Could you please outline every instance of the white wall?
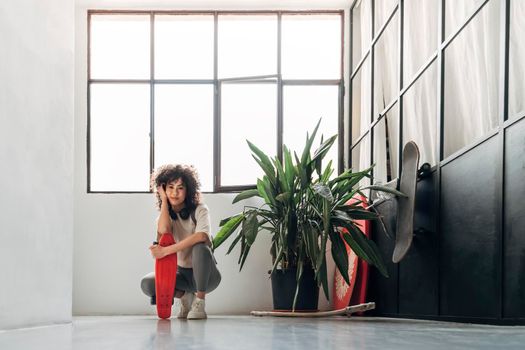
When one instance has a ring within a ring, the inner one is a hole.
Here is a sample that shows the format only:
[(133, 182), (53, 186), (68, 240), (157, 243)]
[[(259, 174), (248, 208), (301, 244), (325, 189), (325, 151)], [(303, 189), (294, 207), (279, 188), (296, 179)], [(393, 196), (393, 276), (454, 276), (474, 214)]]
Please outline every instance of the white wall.
[(73, 194), (73, 157), (74, 17), (74, 3), (67, 0), (9, 0), (0, 2), (0, 124), (0, 235), (0, 329), (6, 329), (53, 323), (71, 322), (72, 284)]
[[(86, 168), (87, 82), (87, 9), (122, 9), (131, 8), (154, 9), (164, 8), (169, 9), (224, 9), (225, 5), (218, 8), (219, 1), (192, 1), (190, 6), (174, 6), (172, 2), (161, 1), (157, 2), (124, 1), (76, 0), (76, 36), (75, 58), (76, 70), (75, 93), (75, 227), (73, 310), (74, 315), (113, 314), (153, 314), (155, 310), (149, 303), (149, 299), (141, 293), (139, 284), (142, 276), (153, 270), (154, 264), (147, 248), (155, 237), (154, 220), (157, 214), (154, 208), (154, 199), (152, 194), (86, 194), (87, 172)], [(258, 238), (240, 274), (237, 262), (239, 250), (235, 250), (227, 257), (228, 242), (215, 253), (222, 276), (221, 286), (207, 297), (207, 311), (211, 314), (243, 314), (255, 309), (268, 309), (272, 308), (271, 287), (267, 272), (271, 267), (269, 251), (269, 236)], [(231, 206), (234, 194), (208, 194), (203, 197), (212, 214), (212, 230), (217, 233), (219, 220), (241, 211), (241, 206)], [(246, 2), (229, 0), (233, 9), (245, 9)], [(320, 309), (328, 309), (329, 305), (325, 298), (320, 296)], [(267, 4), (267, 8), (285, 8), (275, 2), (258, 2)], [(349, 7), (349, 2), (338, 1), (332, 8)], [(328, 8), (326, 2), (319, 2), (315, 8)], [(305, 8), (298, 5), (309, 2), (294, 1), (295, 8)], [(328, 265), (333, 273), (333, 264)], [(345, 100), (346, 116), (348, 108)]]

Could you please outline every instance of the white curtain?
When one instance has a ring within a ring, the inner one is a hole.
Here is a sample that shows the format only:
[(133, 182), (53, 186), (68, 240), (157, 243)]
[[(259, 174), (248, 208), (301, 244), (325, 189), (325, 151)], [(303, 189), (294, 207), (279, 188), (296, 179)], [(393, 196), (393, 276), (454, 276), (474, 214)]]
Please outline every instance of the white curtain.
[(525, 1), (521, 0), (512, 0), (510, 10), (510, 39), (509, 62), (509, 117), (514, 117), (517, 113), (525, 111), (525, 42), (523, 38), (525, 35)]
[[(499, 85), (500, 25), (500, 0), (491, 0), (484, 7), (451, 44), (445, 51), (445, 113), (444, 130), (445, 136), (444, 145), (445, 157), (478, 139), (497, 126), (498, 122)], [(469, 5), (470, 1), (454, 2), (454, 11), (449, 14), (460, 18), (467, 17), (472, 10)]]
[[(370, 124), (371, 79), (370, 57), (368, 57), (361, 67), (360, 72), (356, 77), (353, 83), (353, 105), (352, 107), (353, 123), (352, 127), (354, 131), (353, 135), (356, 137), (364, 132)], [(352, 44), (354, 65), (361, 60), (363, 51), (365, 51), (370, 44), (371, 40), (371, 4), (370, 0), (362, 0), (354, 7), (353, 14), (353, 42)], [(366, 140), (363, 140), (358, 152), (352, 152), (352, 168), (356, 171), (364, 169), (370, 166), (370, 148)], [(359, 132), (355, 132), (357, 127)], [(358, 157), (359, 161), (355, 158)]]
[[(434, 62), (418, 79), (403, 97), (403, 145), (412, 140), (417, 144), (420, 151), (420, 164), (427, 162), (433, 165), (437, 162), (437, 76), (436, 65)], [(404, 87), (411, 82), (415, 75), (435, 52), (437, 48), (438, 38), (438, 10), (439, 4), (438, 0), (422, 1), (405, 1), (404, 46), (404, 59), (403, 63), (404, 77)]]
[[(378, 118), (380, 113), (396, 98), (399, 90), (399, 13), (397, 12), (391, 20), (375, 46), (374, 50), (375, 58), (374, 81), (374, 120)], [(374, 157), (373, 162), (376, 164), (374, 170), (374, 182), (387, 182), (388, 166), (390, 166), (390, 172), (394, 178), (397, 177), (397, 145), (392, 141), (397, 141), (398, 129), (398, 119), (394, 111), (388, 113), (388, 129), (384, 121), (382, 121), (374, 127)], [(384, 2), (383, 6), (376, 7), (376, 17), (387, 19), (393, 8), (392, 4)], [(390, 151), (390, 163), (387, 163), (387, 150)], [(387, 141), (390, 143), (387, 149)]]

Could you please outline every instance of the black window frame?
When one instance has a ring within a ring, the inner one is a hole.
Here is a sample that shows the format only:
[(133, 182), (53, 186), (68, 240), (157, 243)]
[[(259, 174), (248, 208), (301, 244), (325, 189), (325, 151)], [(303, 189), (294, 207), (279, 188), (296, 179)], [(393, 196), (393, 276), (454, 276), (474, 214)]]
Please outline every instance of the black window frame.
[[(151, 190), (145, 191), (97, 191), (91, 190), (91, 113), (90, 109), (91, 99), (90, 88), (93, 83), (116, 84), (128, 83), (149, 84), (150, 90), (150, 175), (154, 169), (155, 138), (154, 129), (155, 124), (154, 107), (154, 89), (156, 84), (213, 84), (214, 88), (213, 137), (213, 191), (203, 191), (203, 193), (217, 193), (238, 192), (246, 189), (255, 188), (255, 184), (247, 185), (225, 186), (221, 185), (220, 157), (221, 135), (220, 94), (220, 86), (227, 81), (243, 80), (253, 82), (258, 80), (276, 79), (277, 83), (277, 149), (277, 155), (282, 161), (283, 139), (283, 87), (289, 85), (330, 85), (337, 86), (339, 91), (338, 112), (338, 173), (342, 172), (345, 164), (344, 147), (344, 78), (345, 68), (344, 61), (345, 21), (344, 10), (268, 10), (254, 11), (250, 10), (220, 11), (211, 10), (199, 11), (165, 10), (107, 10), (89, 9), (87, 13), (88, 28), (87, 33), (88, 44), (87, 55), (87, 182), (87, 193), (105, 193), (110, 194), (119, 193), (151, 193)], [(213, 79), (155, 79), (154, 72), (154, 23), (156, 15), (209, 15), (214, 17), (214, 74)], [(281, 24), (283, 15), (339, 15), (341, 26), (340, 75), (339, 79), (282, 79), (281, 70)], [(150, 79), (91, 79), (91, 17), (95, 15), (150, 15)], [(242, 77), (230, 79), (219, 79), (217, 63), (218, 49), (218, 19), (220, 15), (265, 15), (277, 15), (278, 26), (277, 35), (277, 74), (272, 76), (248, 77)]]

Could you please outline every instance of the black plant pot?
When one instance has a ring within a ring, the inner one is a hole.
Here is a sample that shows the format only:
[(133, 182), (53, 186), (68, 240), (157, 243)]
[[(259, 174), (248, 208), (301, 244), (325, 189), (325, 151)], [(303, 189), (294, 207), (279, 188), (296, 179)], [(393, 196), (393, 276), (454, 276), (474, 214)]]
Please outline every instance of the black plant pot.
[[(271, 276), (273, 301), (274, 309), (286, 311), (292, 310), (293, 302), (297, 285), (296, 278), (297, 269), (293, 268), (293, 269), (276, 270)], [(302, 276), (297, 301), (295, 308), (296, 311), (318, 311), (318, 306), (319, 288), (315, 280), (315, 275), (313, 269), (309, 268), (304, 268)]]

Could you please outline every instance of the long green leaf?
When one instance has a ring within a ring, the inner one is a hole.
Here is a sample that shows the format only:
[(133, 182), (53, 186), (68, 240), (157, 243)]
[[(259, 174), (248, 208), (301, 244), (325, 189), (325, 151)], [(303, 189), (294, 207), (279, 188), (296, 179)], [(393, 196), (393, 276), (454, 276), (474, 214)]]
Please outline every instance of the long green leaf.
[(227, 255), (229, 255), (233, 249), (237, 244), (242, 237), (241, 233), (240, 235), (239, 233), (232, 243), (229, 248), (226, 254)]
[(362, 188), (362, 190), (364, 190), (369, 189), (377, 191), (384, 192), (396, 195), (396, 196), (405, 197), (405, 198), (408, 197), (407, 195), (390, 187), (378, 185), (372, 185)]
[(377, 220), (379, 216), (375, 213), (367, 210), (356, 208), (352, 206), (338, 206), (333, 212), (335, 217), (349, 221), (352, 220)]
[(243, 252), (242, 259), (241, 259), (239, 271), (241, 271), (243, 267), (249, 253), (251, 247), (250, 245), (246, 245), (244, 250)]
[(240, 193), (233, 199), (232, 204), (234, 204), (242, 200), (244, 200), (255, 196), (259, 196), (259, 193), (257, 189), (249, 189)]
[(311, 147), (321, 122), (320, 118), (315, 128), (310, 137), (309, 138), (307, 133), (307, 138), (305, 146), (303, 150), (302, 156), (301, 159), (301, 164), (306, 165), (308, 159), (310, 155)]
[(282, 245), (280, 245), (280, 248), (273, 265), (272, 268), (270, 275), (274, 273), (277, 268), (277, 267), (279, 263), (282, 259), (284, 251), (284, 246)]
[[(325, 296), (328, 299), (326, 300), (330, 300), (330, 298), (328, 288), (327, 269), (326, 261), (324, 258), (320, 270), (319, 277)], [(322, 254), (320, 255), (324, 255), (326, 254)]]
[(349, 286), (351, 284), (349, 280), (348, 271), (349, 266), (348, 255), (345, 245), (339, 233), (340, 232), (330, 232), (331, 243), (332, 241), (331, 250), (333, 259), (336, 265), (344, 279)]
[(255, 211), (249, 214), (247, 218), (243, 223), (243, 231), (246, 238), (247, 244), (251, 246), (254, 242), (256, 238), (259, 228), (259, 223), (257, 218), (257, 214)]
[(348, 232), (349, 231), (347, 231), (342, 234), (343, 240), (347, 243), (357, 256), (364, 260), (368, 263), (372, 265), (372, 260), (367, 254)]
[[(246, 140), (251, 151), (259, 158), (260, 162), (258, 160), (258, 163), (266, 174), (274, 184), (275, 182), (275, 169), (274, 169), (269, 157), (252, 143), (250, 141)], [(256, 160), (257, 162), (257, 158), (254, 157)]]
[(220, 230), (216, 235), (213, 240), (212, 246), (214, 250), (222, 244), (238, 227), (242, 223), (245, 218), (245, 214), (238, 214), (230, 219)]
[(288, 201), (290, 198), (290, 192), (285, 192), (280, 194), (274, 198), (278, 201), (283, 202), (288, 202)]
[(330, 160), (321, 176), (320, 181), (324, 183), (327, 183), (331, 175), (333, 174), (334, 170), (332, 167), (332, 160)]
[(314, 152), (314, 156), (312, 158), (311, 162), (315, 162), (318, 159), (323, 159), (329, 151), (332, 146), (337, 138), (337, 135), (334, 135), (322, 143), (318, 149)]
[(276, 170), (277, 168), (278, 180), (279, 181), (277, 181), (280, 186), (282, 192), (288, 192), (290, 189), (284, 170), (284, 169), (281, 163), (277, 157), (273, 160)]
[(371, 261), (373, 265), (377, 267), (380, 272), (383, 276), (388, 277), (388, 273), (386, 267), (378, 249), (374, 242), (366, 237), (357, 226), (353, 225), (347, 225), (347, 228), (350, 232), (357, 243), (365, 250)]
[(291, 155), (290, 151), (285, 145), (284, 147), (284, 169), (287, 182), (290, 189), (292, 189), (294, 184), (295, 172)]
[(270, 197), (266, 191), (266, 188), (264, 183), (263, 180), (259, 179), (257, 179), (257, 189), (260, 196), (264, 199), (266, 204), (271, 205), (272, 203), (270, 199)]

